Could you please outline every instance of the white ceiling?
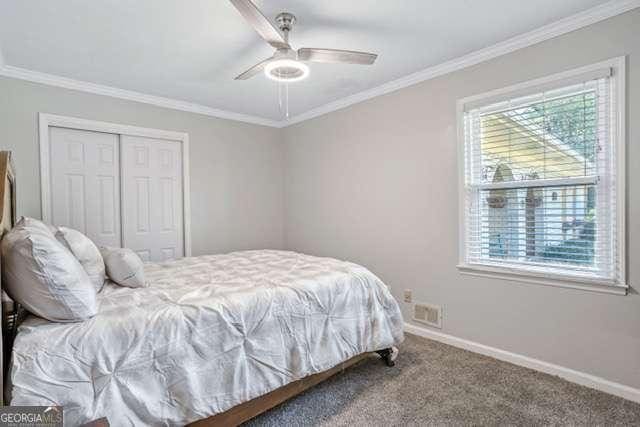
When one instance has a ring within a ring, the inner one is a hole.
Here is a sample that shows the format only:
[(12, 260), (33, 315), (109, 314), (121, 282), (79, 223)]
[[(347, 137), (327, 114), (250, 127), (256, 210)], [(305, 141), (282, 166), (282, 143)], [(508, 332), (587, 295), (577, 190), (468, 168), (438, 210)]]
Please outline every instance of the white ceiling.
[[(227, 0), (27, 0), (0, 0), (0, 44), (6, 65), (198, 104), (209, 107), (278, 121), (284, 119), (277, 102), (277, 84), (267, 79), (261, 74), (248, 81), (233, 81), (234, 76), (273, 53)], [(289, 85), (290, 114), (295, 116), (334, 101), (494, 44), (604, 3), (606, 0), (546, 0), (524, 1), (502, 0), (254, 0), (256, 4), (270, 20), (283, 9), (293, 13), (299, 18), (291, 37), (293, 47), (321, 47), (369, 51), (380, 54), (374, 66), (311, 64), (311, 75), (307, 80)]]

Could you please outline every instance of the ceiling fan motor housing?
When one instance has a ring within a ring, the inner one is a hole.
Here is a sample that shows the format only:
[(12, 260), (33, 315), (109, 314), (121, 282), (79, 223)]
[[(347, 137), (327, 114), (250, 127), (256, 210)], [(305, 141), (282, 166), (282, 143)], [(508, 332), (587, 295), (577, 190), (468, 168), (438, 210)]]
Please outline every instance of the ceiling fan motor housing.
[(277, 15), (275, 19), (277, 24), (279, 28), (286, 36), (296, 22), (296, 18), (293, 14), (286, 12), (282, 12)]
[(295, 82), (303, 79), (308, 75), (309, 71), (308, 67), (304, 64), (298, 61), (297, 52), (288, 45), (289, 33), (296, 21), (296, 17), (292, 14), (287, 12), (282, 12), (276, 16), (276, 22), (279, 28), (282, 32), (287, 43), (286, 47), (278, 48), (274, 54), (272, 59), (265, 67), (265, 73), (270, 79), (282, 82)]

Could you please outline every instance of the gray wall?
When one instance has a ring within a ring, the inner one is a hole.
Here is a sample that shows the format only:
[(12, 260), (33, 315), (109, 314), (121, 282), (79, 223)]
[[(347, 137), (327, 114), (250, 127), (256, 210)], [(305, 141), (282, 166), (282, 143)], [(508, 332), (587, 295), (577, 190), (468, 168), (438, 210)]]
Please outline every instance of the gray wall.
[(191, 202), (192, 244), (193, 255), (252, 248), (281, 248), (283, 244), (283, 154), (280, 130), (161, 108), (139, 103), (0, 77), (0, 149), (13, 150), (18, 186), (18, 215), (41, 217), (40, 198), (39, 155), (37, 113), (43, 112), (146, 127), (188, 132), (190, 136)]
[[(414, 300), (441, 304), (444, 308), (444, 332), (453, 335), (589, 373), (635, 387), (640, 387), (640, 297), (635, 291), (626, 297), (461, 275), (455, 267), (458, 259), (458, 219), (456, 118), (455, 103), (457, 99), (621, 55), (628, 55), (627, 69), (628, 165), (628, 277), (632, 286), (640, 281), (640, 125), (640, 9), (620, 16), (458, 72), (452, 73), (285, 129), (286, 154), (285, 201), (285, 240), (287, 248), (309, 253), (343, 258), (366, 265), (389, 285), (400, 302), (403, 288), (414, 289)], [(410, 318), (407, 304), (402, 304), (406, 320)]]

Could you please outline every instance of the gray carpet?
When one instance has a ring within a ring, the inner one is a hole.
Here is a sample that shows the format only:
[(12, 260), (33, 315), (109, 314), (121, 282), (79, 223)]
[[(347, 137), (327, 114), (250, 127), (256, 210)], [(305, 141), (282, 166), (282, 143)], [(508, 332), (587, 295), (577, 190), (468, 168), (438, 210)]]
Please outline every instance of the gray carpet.
[(376, 357), (365, 360), (291, 400), (250, 421), (246, 426), (301, 426), (305, 425), (340, 426), (383, 425), (387, 426), (444, 425), (640, 425), (640, 405), (632, 402), (568, 382), (562, 379), (422, 338), (407, 334), (395, 367), (389, 369)]

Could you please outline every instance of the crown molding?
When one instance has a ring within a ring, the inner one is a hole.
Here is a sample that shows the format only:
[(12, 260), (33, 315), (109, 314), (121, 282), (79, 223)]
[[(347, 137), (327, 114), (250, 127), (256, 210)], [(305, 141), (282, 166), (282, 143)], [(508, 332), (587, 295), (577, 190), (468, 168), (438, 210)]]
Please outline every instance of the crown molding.
[(280, 122), (260, 117), (242, 114), (209, 107), (194, 103), (156, 96), (109, 86), (87, 82), (26, 69), (7, 65), (0, 65), (0, 76), (8, 77), (54, 86), (122, 99), (161, 107), (219, 118), (272, 127), (280, 127)]
[(446, 74), (466, 68), (506, 54), (570, 32), (634, 9), (640, 7), (640, 0), (612, 0), (603, 4), (488, 47), (425, 69), (375, 87), (323, 105), (285, 120), (279, 121), (213, 108), (198, 104), (73, 79), (7, 65), (3, 58), (0, 47), (0, 76), (9, 77), (54, 86), (138, 102), (166, 108), (219, 118), (278, 128), (282, 128), (314, 118), (364, 101), (379, 96)]
[(352, 105), (376, 97), (440, 76), (472, 66), (518, 50), (559, 36), (640, 7), (640, 0), (613, 0), (606, 3), (562, 19), (526, 33), (511, 38), (496, 44), (411, 74), (367, 90), (337, 100), (292, 117), (288, 120), (280, 122), (285, 127), (311, 119)]

